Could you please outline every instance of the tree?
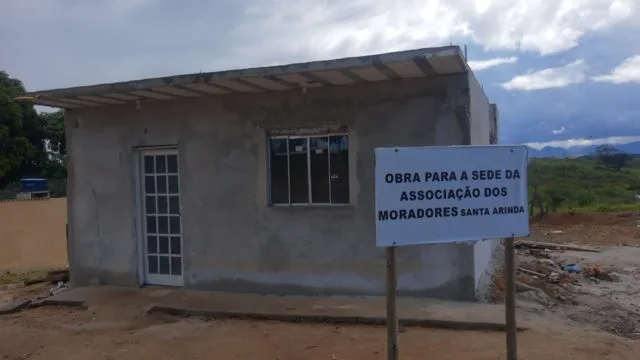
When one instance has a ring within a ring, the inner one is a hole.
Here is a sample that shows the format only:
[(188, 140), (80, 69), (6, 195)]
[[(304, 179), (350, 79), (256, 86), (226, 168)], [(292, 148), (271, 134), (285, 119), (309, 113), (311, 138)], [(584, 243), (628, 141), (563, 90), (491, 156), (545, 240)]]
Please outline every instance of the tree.
[(51, 177), (60, 178), (66, 177), (66, 142), (64, 128), (64, 111), (58, 111), (51, 113), (41, 113), (40, 115), (43, 120), (44, 128), (44, 140), (47, 146), (47, 150), (49, 159), (47, 168), (46, 169), (47, 176)]
[[(64, 141), (63, 114), (59, 112), (51, 114), (38, 114), (30, 103), (16, 102), (15, 98), (25, 94), (24, 86), (19, 80), (11, 78), (6, 72), (0, 70), (0, 188), (4, 187), (10, 182), (16, 181), (25, 176), (38, 176), (57, 177), (66, 175), (64, 163), (60, 161), (66, 153), (66, 145)], [(47, 148), (48, 143), (54, 152), (52, 157)], [(56, 159), (57, 155), (61, 156)]]
[(46, 158), (46, 154), (44, 150), (44, 145), (41, 140), (43, 135), (40, 118), (31, 105), (15, 102), (15, 97), (25, 94), (25, 89), (19, 80), (10, 78), (6, 72), (0, 72), (0, 188), (21, 173), (30, 172), (38, 168)]
[(601, 145), (596, 148), (595, 152), (596, 158), (600, 164), (608, 168), (618, 171), (627, 166), (632, 158), (630, 155), (623, 152), (610, 145)]
[(62, 156), (66, 155), (66, 144), (64, 128), (64, 111), (58, 111), (51, 113), (42, 113), (41, 116), (44, 120), (45, 134), (46, 139), (49, 143), (50, 151), (61, 155)]

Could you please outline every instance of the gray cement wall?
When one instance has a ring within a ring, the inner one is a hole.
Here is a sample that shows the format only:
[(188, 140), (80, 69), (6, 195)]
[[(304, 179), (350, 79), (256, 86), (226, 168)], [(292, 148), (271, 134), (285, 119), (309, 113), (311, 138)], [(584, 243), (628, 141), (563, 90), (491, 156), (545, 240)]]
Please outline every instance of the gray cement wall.
[[(382, 294), (384, 290), (384, 251), (375, 247), (373, 148), (379, 146), (450, 145), (484, 141), (485, 123), (468, 122), (475, 103), (469, 100), (469, 81), (466, 74), (425, 79), (393, 81), (363, 86), (357, 85), (285, 93), (251, 94), (213, 98), (143, 103), (138, 110), (128, 106), (114, 106), (68, 111), (66, 118), (69, 153), (69, 204), (70, 238), (69, 253), (73, 285), (95, 283), (131, 285), (139, 284), (136, 220), (135, 147), (146, 146), (177, 145), (181, 167), (180, 185), (182, 196), (184, 275), (186, 288), (256, 292), (313, 294)], [(318, 127), (329, 124), (349, 126), (351, 205), (338, 207), (270, 207), (267, 202), (267, 184), (266, 131), (273, 128)], [(400, 294), (460, 299), (474, 298), (478, 267), (474, 265), (474, 247), (466, 245), (438, 245), (398, 249)]]
[[(492, 138), (492, 132), (497, 136), (497, 107), (490, 103), (483, 90), (473, 73), (469, 73), (469, 80), (471, 121), (471, 145), (488, 145), (496, 142)], [(477, 242), (473, 245), (474, 263), (474, 279), (478, 297), (483, 297), (488, 285), (490, 275), (486, 270), (492, 268), (491, 263), (500, 241), (499, 239), (488, 239)]]

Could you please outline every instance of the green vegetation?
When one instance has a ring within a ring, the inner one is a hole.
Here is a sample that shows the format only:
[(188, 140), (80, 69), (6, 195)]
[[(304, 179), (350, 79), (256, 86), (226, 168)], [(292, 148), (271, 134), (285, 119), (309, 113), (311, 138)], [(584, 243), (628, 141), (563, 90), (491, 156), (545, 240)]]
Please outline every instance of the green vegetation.
[(31, 104), (24, 102), (17, 102), (15, 98), (25, 94), (25, 89), (20, 81), (9, 77), (6, 72), (0, 71), (0, 198), (6, 198), (15, 193), (18, 181), (23, 177), (42, 177), (55, 180), (66, 178), (65, 154), (66, 150), (64, 131), (63, 112), (45, 113), (38, 114)]
[(34, 270), (32, 271), (15, 272), (7, 271), (3, 272), (5, 273), (0, 273), (0, 285), (19, 283), (22, 283), (26, 281), (33, 281), (39, 279), (46, 278), (47, 274), (47, 270)]
[[(640, 202), (636, 199), (636, 195), (640, 194), (640, 156), (632, 156), (624, 154), (626, 160), (621, 168), (615, 161), (612, 165), (606, 161), (610, 159), (598, 152), (592, 156), (573, 159), (562, 159), (540, 158), (532, 159), (529, 164), (529, 194), (531, 214), (542, 216), (549, 212), (564, 212), (568, 211), (583, 212), (629, 211), (640, 211)], [(612, 153), (609, 147), (607, 154)], [(614, 160), (619, 161), (620, 157)]]

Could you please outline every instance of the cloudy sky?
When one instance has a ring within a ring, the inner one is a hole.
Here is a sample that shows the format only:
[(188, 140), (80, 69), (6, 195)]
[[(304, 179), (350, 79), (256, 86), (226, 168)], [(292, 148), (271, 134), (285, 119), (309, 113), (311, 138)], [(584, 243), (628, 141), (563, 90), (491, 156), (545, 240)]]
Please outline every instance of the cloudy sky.
[(468, 44), (468, 59), (489, 96), (501, 109), (501, 142), (549, 144), (557, 146), (609, 142), (617, 143), (640, 140), (640, 0), (268, 0), (198, 0), (182, 1), (160, 0), (0, 0), (0, 69), (23, 81), (28, 91), (177, 74), (309, 61), (450, 44)]

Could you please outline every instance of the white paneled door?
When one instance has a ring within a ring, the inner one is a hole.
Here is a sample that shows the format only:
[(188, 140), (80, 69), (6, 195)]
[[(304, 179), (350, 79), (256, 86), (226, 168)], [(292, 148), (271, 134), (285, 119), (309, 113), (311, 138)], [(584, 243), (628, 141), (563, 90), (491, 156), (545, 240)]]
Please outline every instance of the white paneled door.
[(183, 286), (182, 229), (180, 209), (179, 168), (178, 154), (176, 149), (163, 149), (161, 150), (145, 150), (140, 153), (140, 167), (141, 179), (140, 184), (142, 223), (142, 239), (144, 278), (146, 284), (177, 286)]

